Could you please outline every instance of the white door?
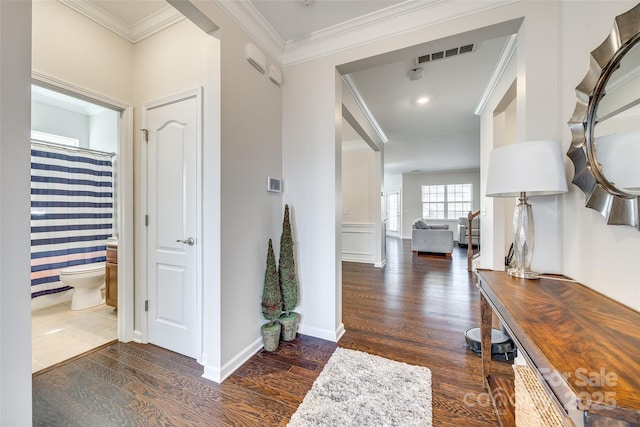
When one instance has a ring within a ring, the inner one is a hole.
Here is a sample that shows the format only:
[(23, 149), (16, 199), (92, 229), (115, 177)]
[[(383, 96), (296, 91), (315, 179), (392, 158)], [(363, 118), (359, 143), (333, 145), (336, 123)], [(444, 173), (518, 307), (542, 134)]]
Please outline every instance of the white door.
[(190, 357), (197, 357), (197, 338), (198, 258), (198, 220), (197, 216), (198, 194), (198, 145), (200, 140), (199, 95), (192, 93), (167, 102), (159, 102), (146, 110), (146, 127), (148, 134), (147, 153), (148, 221), (147, 232), (148, 274), (148, 341), (152, 343)]

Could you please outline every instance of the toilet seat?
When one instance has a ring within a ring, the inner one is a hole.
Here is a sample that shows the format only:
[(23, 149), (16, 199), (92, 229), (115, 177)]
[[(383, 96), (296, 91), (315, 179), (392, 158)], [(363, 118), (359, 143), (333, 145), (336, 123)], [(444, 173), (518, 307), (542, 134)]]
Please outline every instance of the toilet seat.
[(89, 273), (97, 272), (105, 270), (105, 262), (95, 263), (78, 265), (64, 268), (60, 271), (60, 275), (73, 275)]

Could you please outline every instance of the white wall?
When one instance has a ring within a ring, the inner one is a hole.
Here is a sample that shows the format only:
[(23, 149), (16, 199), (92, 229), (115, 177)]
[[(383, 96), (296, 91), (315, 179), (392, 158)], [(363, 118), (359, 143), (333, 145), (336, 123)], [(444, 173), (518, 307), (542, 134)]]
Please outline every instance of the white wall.
[(285, 69), (283, 91), (283, 174), (287, 188), (283, 201), (296, 206), (298, 233), (298, 242), (297, 246), (300, 289), (301, 332), (336, 341), (343, 329), (339, 299), (341, 292), (341, 244), (340, 240), (341, 208), (341, 97), (341, 82), (331, 60), (321, 59)]
[[(374, 213), (371, 209), (372, 195), (377, 195), (377, 188), (373, 189), (372, 187), (375, 176), (375, 156), (374, 152), (363, 140), (358, 141), (344, 141), (342, 147), (342, 196), (343, 222), (358, 223), (371, 223), (375, 220)], [(378, 203), (377, 196), (374, 203)]]
[(117, 152), (118, 132), (118, 118), (119, 114), (113, 110), (109, 110), (97, 113), (89, 117), (89, 143), (88, 147), (92, 149), (113, 153)]
[(2, 1), (0, 5), (0, 190), (2, 196), (0, 203), (0, 426), (31, 426), (31, 335), (29, 281), (29, 249), (30, 245), (29, 222), (29, 176), (30, 152), (28, 143), (30, 130), (30, 81), (31, 58), (29, 54), (31, 34), (31, 1), (10, 2)]
[[(480, 206), (480, 170), (468, 170), (464, 171), (456, 171), (432, 173), (410, 173), (402, 175), (402, 237), (410, 240), (412, 231), (412, 225), (414, 220), (422, 217), (421, 186), (426, 185), (453, 184), (464, 184), (471, 183), (473, 186), (473, 199), (472, 210), (477, 211)], [(448, 224), (450, 230), (454, 231), (454, 239), (458, 241), (457, 229), (458, 219), (453, 220), (429, 220), (430, 222), (437, 223)]]
[[(239, 364), (262, 344), (259, 326), (264, 322), (260, 308), (268, 239), (273, 238), (275, 250), (278, 254), (284, 209), (290, 187), (295, 184), (285, 178), (282, 183), (283, 193), (269, 193), (266, 189), (267, 176), (282, 177), (282, 90), (247, 62), (244, 56), (244, 45), (252, 40), (229, 19), (225, 18), (214, 21), (221, 27), (222, 118), (221, 185), (221, 279), (222, 365)], [(300, 228), (301, 213), (297, 204), (289, 202), (291, 225), (297, 262), (303, 249)], [(268, 57), (268, 64), (274, 62)]]
[(90, 138), (90, 120), (89, 116), (38, 102), (35, 101), (31, 103), (32, 130), (78, 139), (81, 147), (88, 147)]

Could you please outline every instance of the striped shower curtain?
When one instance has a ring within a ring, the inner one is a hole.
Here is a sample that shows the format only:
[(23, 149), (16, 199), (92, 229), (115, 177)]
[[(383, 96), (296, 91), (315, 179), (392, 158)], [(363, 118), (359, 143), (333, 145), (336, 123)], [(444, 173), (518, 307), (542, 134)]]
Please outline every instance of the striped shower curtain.
[(69, 266), (106, 261), (106, 249), (105, 240), (113, 234), (113, 164), (111, 155), (36, 143), (32, 143), (31, 150), (31, 292), (32, 298), (68, 290), (70, 287), (62, 285), (59, 280), (59, 270)]

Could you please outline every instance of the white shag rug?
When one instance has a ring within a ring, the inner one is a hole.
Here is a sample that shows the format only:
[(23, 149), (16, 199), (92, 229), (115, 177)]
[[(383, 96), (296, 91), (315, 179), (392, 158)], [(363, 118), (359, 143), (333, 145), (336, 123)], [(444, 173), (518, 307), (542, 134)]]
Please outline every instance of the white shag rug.
[(329, 360), (289, 422), (288, 427), (309, 426), (414, 426), (427, 427), (432, 425), (431, 371), (427, 368), (394, 361), (360, 351), (345, 349), (338, 347)]

